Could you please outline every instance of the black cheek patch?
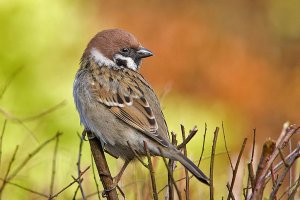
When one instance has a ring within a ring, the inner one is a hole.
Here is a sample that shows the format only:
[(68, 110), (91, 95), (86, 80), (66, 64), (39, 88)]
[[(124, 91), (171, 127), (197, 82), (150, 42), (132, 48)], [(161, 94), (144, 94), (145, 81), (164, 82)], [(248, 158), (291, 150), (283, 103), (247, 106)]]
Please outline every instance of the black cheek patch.
[(116, 59), (116, 63), (118, 66), (122, 66), (127, 67), (127, 61), (125, 60), (120, 59)]
[(141, 62), (141, 58), (137, 58), (137, 56), (134, 60), (135, 64), (138, 66), (139, 66)]

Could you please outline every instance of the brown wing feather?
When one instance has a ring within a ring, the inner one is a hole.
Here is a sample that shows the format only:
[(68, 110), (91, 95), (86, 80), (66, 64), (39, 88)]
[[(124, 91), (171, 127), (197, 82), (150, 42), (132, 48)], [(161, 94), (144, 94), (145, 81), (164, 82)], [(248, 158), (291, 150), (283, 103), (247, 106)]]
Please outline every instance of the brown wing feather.
[[(144, 92), (136, 81), (123, 72), (119, 72), (112, 70), (103, 70), (103, 68), (98, 72), (99, 76), (94, 78), (94, 82), (92, 85), (92, 92), (93, 96), (97, 99), (97, 101), (109, 107), (109, 110), (116, 116), (124, 122), (144, 133), (159, 143), (164, 146), (168, 146), (168, 142), (162, 137), (158, 133), (158, 126), (157, 121), (149, 104), (147, 100), (144, 95)], [(118, 79), (118, 82), (113, 82)], [(107, 74), (110, 73), (110, 76)], [(113, 77), (115, 78), (108, 78)]]

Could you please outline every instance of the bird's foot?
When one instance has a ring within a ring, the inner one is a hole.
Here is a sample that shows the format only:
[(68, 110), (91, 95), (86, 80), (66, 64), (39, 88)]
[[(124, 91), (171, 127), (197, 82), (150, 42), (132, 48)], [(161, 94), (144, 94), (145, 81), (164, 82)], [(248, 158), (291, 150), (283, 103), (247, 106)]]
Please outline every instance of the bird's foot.
[[(82, 135), (82, 139), (86, 141), (96, 138), (95, 134), (89, 130), (85, 130), (87, 129), (83, 130)], [(87, 140), (86, 138), (87, 136)]]
[(115, 189), (117, 186), (118, 188), (118, 183), (114, 182), (113, 183), (110, 187), (111, 188), (105, 189), (104, 189), (102, 193), (102, 197), (104, 197), (104, 198), (108, 196), (108, 193)]

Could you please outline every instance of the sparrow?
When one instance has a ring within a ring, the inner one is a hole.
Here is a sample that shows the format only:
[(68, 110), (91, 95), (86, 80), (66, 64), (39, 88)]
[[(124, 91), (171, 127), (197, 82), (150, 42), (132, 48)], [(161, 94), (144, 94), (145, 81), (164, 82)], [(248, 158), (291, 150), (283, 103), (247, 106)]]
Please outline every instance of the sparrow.
[(152, 156), (163, 156), (172, 160), (178, 161), (200, 181), (208, 185), (210, 182), (208, 177), (189, 159), (185, 156), (174, 146), (170, 143), (168, 128), (158, 99), (155, 93), (149, 84), (139, 72), (142, 59), (153, 56), (152, 52), (141, 45), (134, 35), (121, 29), (110, 29), (99, 32), (95, 35), (88, 44), (82, 56), (79, 69), (76, 75), (73, 88), (73, 94), (76, 106), (80, 116), (80, 121), (86, 130), (93, 132), (95, 136), (99, 139), (104, 149), (113, 156), (122, 158), (125, 162), (122, 168), (113, 181), (116, 187), (128, 164), (135, 159), (135, 153), (140, 156), (147, 156), (144, 147), (145, 141)]

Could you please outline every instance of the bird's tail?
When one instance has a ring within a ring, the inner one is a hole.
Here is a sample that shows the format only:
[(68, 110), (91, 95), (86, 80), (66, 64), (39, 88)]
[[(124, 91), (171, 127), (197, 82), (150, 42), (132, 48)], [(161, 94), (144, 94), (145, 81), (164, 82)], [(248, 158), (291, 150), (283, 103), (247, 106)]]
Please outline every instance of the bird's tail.
[(174, 155), (173, 153), (173, 158), (178, 161), (190, 172), (201, 182), (207, 185), (210, 185), (210, 181), (208, 177), (196, 166), (193, 162), (181, 153), (182, 152), (177, 151)]

